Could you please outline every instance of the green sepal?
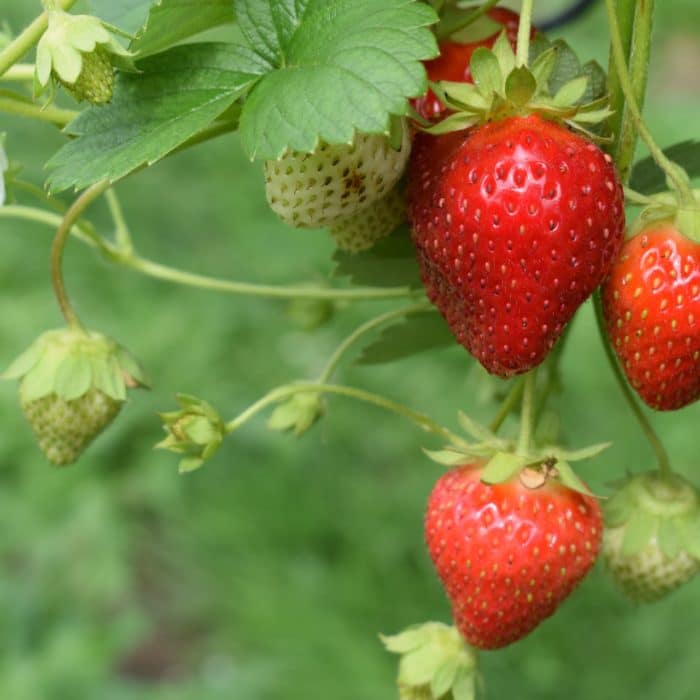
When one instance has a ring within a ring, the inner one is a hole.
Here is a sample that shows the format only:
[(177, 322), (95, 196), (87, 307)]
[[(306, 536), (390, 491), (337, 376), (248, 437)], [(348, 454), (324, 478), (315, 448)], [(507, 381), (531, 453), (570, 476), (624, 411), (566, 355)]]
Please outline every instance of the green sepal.
[(498, 452), (487, 463), (481, 475), (481, 481), (488, 484), (493, 484), (502, 483), (510, 480), (524, 468), (528, 463), (528, 459), (514, 453), (502, 452)]
[(610, 500), (605, 503), (604, 508), (605, 523), (607, 527), (614, 528), (624, 525), (629, 519), (637, 506), (627, 490), (622, 489), (615, 494)]
[(499, 94), (503, 94), (503, 83), (501, 70), (498, 59), (494, 52), (484, 47), (479, 47), (474, 53), (470, 61), (470, 65), (471, 73), (474, 83), (481, 94), (485, 99), (490, 100), (493, 93)]
[(638, 553), (647, 546), (659, 527), (659, 519), (641, 510), (637, 510), (631, 516), (626, 524), (622, 542), (621, 551), (624, 556), (631, 556)]
[(696, 559), (700, 560), (700, 514), (696, 513), (690, 517), (682, 518), (678, 520), (679, 531), (684, 550)]
[(296, 436), (300, 436), (311, 428), (325, 412), (325, 403), (320, 394), (312, 392), (300, 392), (276, 407), (269, 419), (267, 425), (268, 429), (275, 431), (293, 431)]
[(525, 107), (534, 96), (537, 88), (537, 84), (534, 76), (528, 68), (522, 66), (514, 69), (508, 75), (505, 85), (505, 94), (507, 99), (515, 105)]
[(54, 389), (55, 393), (69, 401), (79, 398), (88, 391), (92, 383), (92, 369), (90, 360), (84, 357), (68, 355), (61, 360), (56, 367), (54, 381)]
[(423, 452), (433, 461), (443, 466), (453, 467), (467, 463), (469, 459), (469, 456), (462, 452), (448, 448), (438, 451), (434, 451), (423, 448)]
[(469, 693), (470, 688), (474, 691), (477, 660), (475, 651), (466, 644), (455, 627), (434, 622), (412, 627), (396, 636), (381, 637), (386, 649), (401, 656), (397, 681), (401, 698), (426, 698), (426, 700), (471, 700)]
[(670, 518), (668, 519), (660, 519), (657, 535), (657, 539), (659, 548), (665, 556), (671, 559), (675, 559), (678, 555), (683, 547), (682, 536), (679, 526), (678, 518)]
[(506, 443), (494, 434), (491, 430), (479, 423), (463, 412), (459, 410), (458, 415), (458, 420), (463, 430), (471, 437), (476, 440), (487, 443), (491, 443), (497, 448), (502, 446)]
[(578, 476), (567, 461), (562, 460), (558, 460), (555, 465), (555, 467), (558, 473), (558, 480), (570, 489), (581, 493), (588, 496), (595, 496), (582, 480)]
[(155, 445), (155, 449), (164, 449), (184, 455), (179, 464), (179, 473), (187, 473), (198, 469), (218, 451), (227, 433), (225, 424), (217, 411), (208, 403), (193, 396), (181, 394), (176, 397), (181, 407), (180, 410), (159, 414), (168, 437)]

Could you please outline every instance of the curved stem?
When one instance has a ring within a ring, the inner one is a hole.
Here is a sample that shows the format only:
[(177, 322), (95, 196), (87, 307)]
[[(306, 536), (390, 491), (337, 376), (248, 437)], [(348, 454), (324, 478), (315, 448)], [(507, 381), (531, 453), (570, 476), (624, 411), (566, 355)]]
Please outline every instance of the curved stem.
[(530, 452), (534, 422), (535, 396), (537, 368), (535, 368), (525, 375), (524, 380), (524, 387), (521, 407), (520, 431), (517, 449), (517, 453), (521, 455), (526, 455)]
[[(262, 285), (214, 278), (184, 271), (163, 265), (134, 254), (126, 254), (114, 245), (107, 242), (98, 236), (86, 222), (73, 226), (73, 232), (82, 240), (96, 246), (112, 262), (159, 280), (196, 288), (227, 293), (282, 299), (303, 298), (348, 301), (369, 301), (402, 298), (415, 298), (422, 295), (422, 291), (404, 287), (337, 289), (323, 287)], [(17, 218), (39, 222), (54, 227), (61, 224), (63, 218), (52, 213), (24, 206), (7, 205), (0, 208), (0, 217)]]
[(490, 426), (490, 432), (497, 433), (510, 413), (512, 412), (520, 400), (523, 393), (525, 382), (525, 377), (520, 377), (515, 380), (509, 392), (500, 407)]
[[(2, 76), (9, 68), (20, 60), (39, 40), (48, 27), (48, 12), (42, 12), (25, 30), (0, 52), (0, 76)], [(59, 9), (67, 10), (75, 4), (77, 0), (57, 0), (56, 5)]]
[(15, 99), (10, 97), (0, 96), (0, 112), (33, 119), (50, 123), (62, 128), (72, 121), (80, 112), (64, 109), (49, 105), (43, 107), (30, 103), (23, 98)]
[[(620, 39), (629, 71), (634, 94), (634, 104), (641, 110), (643, 106), (646, 92), (651, 43), (651, 35), (654, 5), (653, 0), (641, 3), (636, 0), (617, 0), (616, 10)], [(608, 86), (610, 94), (610, 104), (613, 114), (608, 122), (615, 137), (611, 150), (622, 182), (626, 182), (630, 174), (636, 148), (638, 132), (633, 120), (629, 118), (630, 114), (615, 66), (615, 60), (612, 50), (608, 75)]]
[(620, 388), (628, 404), (653, 450), (656, 456), (660, 476), (667, 477), (672, 474), (672, 470), (669, 456), (663, 444), (635, 398), (621, 370), (613, 349), (608, 341), (602, 309), (602, 303), (599, 290), (594, 293), (594, 303), (596, 319), (601, 340), (609, 363), (614, 373)]
[(430, 311), (433, 307), (426, 303), (421, 303), (389, 311), (370, 320), (360, 326), (343, 341), (331, 356), (323, 370), (320, 374), (318, 381), (321, 383), (325, 383), (331, 378), (339, 363), (344, 355), (354, 343), (364, 335), (381, 326), (390, 320), (415, 313)]
[(15, 64), (6, 71), (0, 78), (1, 81), (14, 82), (31, 82), (34, 78), (35, 66), (32, 64)]
[(52, 246), (51, 255), (51, 276), (55, 295), (62, 313), (69, 327), (80, 330), (82, 327), (66, 293), (62, 269), (62, 261), (65, 244), (73, 225), (88, 206), (103, 193), (110, 185), (109, 181), (104, 180), (93, 185), (82, 193), (68, 210), (56, 232)]
[(528, 62), (533, 8), (534, 0), (523, 0), (520, 16), (517, 39), (516, 66), (526, 66)]
[(282, 299), (296, 298), (338, 300), (381, 300), (412, 297), (422, 293), (407, 287), (337, 289), (321, 287), (317, 288), (301, 286), (279, 286), (248, 283), (214, 278), (184, 271), (166, 266), (139, 256), (120, 256), (118, 262), (124, 266), (155, 278), (187, 286), (230, 293)]
[[(655, 162), (666, 174), (668, 179), (678, 194), (682, 204), (690, 205), (694, 204), (694, 196), (687, 178), (681, 168), (667, 157), (655, 142), (644, 122), (635, 98), (635, 92), (626, 63), (619, 25), (615, 11), (614, 0), (605, 0), (610, 28), (612, 53), (621, 89), (624, 95), (632, 123), (647, 146)], [(643, 4), (651, 3), (648, 0)]]
[(133, 253), (133, 245), (128, 225), (124, 216), (120, 202), (113, 188), (106, 191), (106, 199), (115, 228), (115, 239), (118, 249), (123, 253), (128, 255)]
[(234, 431), (255, 415), (267, 407), (300, 393), (334, 394), (356, 399), (374, 405), (401, 416), (409, 420), (425, 431), (436, 435), (456, 445), (467, 446), (466, 441), (446, 428), (438, 424), (424, 414), (412, 410), (404, 405), (381, 396), (364, 390), (346, 386), (324, 383), (300, 382), (279, 387), (273, 390), (249, 407), (235, 418), (227, 423), (225, 427), (227, 434)]

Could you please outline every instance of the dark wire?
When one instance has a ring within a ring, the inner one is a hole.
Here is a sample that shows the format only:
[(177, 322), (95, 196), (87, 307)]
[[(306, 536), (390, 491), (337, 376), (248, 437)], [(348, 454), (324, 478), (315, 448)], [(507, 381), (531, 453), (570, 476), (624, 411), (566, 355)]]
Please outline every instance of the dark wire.
[(557, 15), (551, 18), (543, 20), (538, 20), (537, 25), (539, 29), (545, 32), (562, 26), (576, 19), (592, 7), (596, 0), (577, 0), (574, 4)]

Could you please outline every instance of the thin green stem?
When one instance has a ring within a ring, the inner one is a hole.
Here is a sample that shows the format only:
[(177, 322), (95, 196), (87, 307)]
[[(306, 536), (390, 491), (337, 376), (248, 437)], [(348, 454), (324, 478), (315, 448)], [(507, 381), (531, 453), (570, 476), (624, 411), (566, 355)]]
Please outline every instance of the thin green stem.
[(342, 358), (352, 345), (358, 341), (361, 337), (377, 328), (394, 319), (416, 313), (430, 311), (433, 307), (426, 303), (417, 304), (389, 311), (374, 318), (361, 325), (342, 342), (331, 356), (323, 370), (320, 374), (318, 380), (321, 384), (329, 381), (339, 364)]
[(531, 446), (533, 429), (534, 429), (534, 418), (536, 391), (536, 379), (537, 369), (533, 369), (524, 376), (524, 387), (521, 406), (520, 429), (519, 438), (517, 448), (517, 453), (524, 456), (529, 454)]
[(523, 393), (525, 382), (525, 377), (519, 377), (514, 382), (509, 392), (500, 407), (498, 412), (492, 421), (490, 428), (491, 432), (496, 433), (499, 431), (505, 420), (512, 412), (515, 408), (520, 400)]
[(82, 326), (70, 302), (66, 292), (62, 268), (63, 253), (67, 239), (75, 223), (88, 206), (96, 199), (103, 194), (110, 184), (107, 180), (96, 183), (84, 191), (69, 208), (56, 232), (52, 246), (51, 255), (51, 277), (55, 295), (62, 313), (69, 327), (80, 330)]
[(32, 82), (34, 78), (35, 65), (31, 64), (15, 64), (8, 69), (0, 78), (1, 81), (8, 82)]
[[(261, 285), (214, 278), (184, 271), (163, 265), (134, 254), (126, 254), (117, 247), (98, 236), (85, 221), (73, 227), (73, 231), (83, 240), (96, 246), (112, 262), (159, 280), (196, 288), (227, 293), (282, 299), (302, 298), (347, 301), (370, 301), (403, 298), (415, 298), (422, 295), (422, 291), (404, 287), (337, 289), (322, 287)], [(17, 206), (5, 206), (0, 208), (0, 217), (17, 218), (36, 221), (54, 227), (60, 225), (63, 219), (55, 214), (29, 207)]]
[(534, 0), (523, 0), (521, 8), (517, 40), (516, 61), (516, 66), (526, 66), (528, 62), (531, 30)]
[(50, 123), (62, 128), (72, 121), (80, 112), (64, 109), (49, 105), (42, 107), (27, 101), (23, 96), (16, 99), (10, 97), (0, 96), (0, 112), (24, 117)]
[(188, 272), (163, 265), (136, 255), (119, 257), (118, 262), (122, 265), (158, 279), (182, 285), (215, 291), (271, 298), (286, 299), (292, 298), (363, 301), (414, 297), (420, 293), (407, 287), (337, 289), (321, 287), (316, 288), (304, 286), (279, 286), (248, 283), (215, 278)]
[[(634, 95), (634, 103), (641, 113), (645, 99), (651, 44), (651, 38), (654, 4), (653, 0), (647, 0), (641, 3), (636, 0), (618, 0), (616, 12), (621, 42), (629, 72)], [(611, 108), (615, 111), (610, 120), (610, 126), (615, 137), (611, 151), (623, 183), (628, 179), (634, 159), (638, 135), (638, 130), (630, 114), (617, 71), (614, 66), (615, 59), (611, 50), (611, 63), (608, 78)]]
[(601, 340), (609, 363), (613, 371), (619, 386), (627, 402), (656, 456), (660, 477), (669, 477), (673, 474), (669, 456), (663, 444), (635, 398), (622, 372), (612, 347), (609, 342), (605, 326), (600, 291), (596, 291), (594, 295), (594, 303), (596, 319)]
[(447, 38), (472, 24), (485, 14), (499, 2), (499, 0), (489, 0), (469, 13), (461, 12), (455, 13), (447, 19), (439, 23), (435, 32), (436, 37), (439, 41)]
[(655, 142), (644, 122), (635, 98), (635, 90), (627, 66), (618, 22), (615, 10), (614, 0), (605, 0), (610, 29), (612, 53), (621, 89), (624, 95), (631, 120), (648, 148), (652, 157), (657, 164), (666, 174), (669, 181), (677, 192), (681, 203), (685, 205), (693, 205), (695, 200), (687, 178), (680, 167), (665, 156), (662, 150)]
[(301, 393), (333, 394), (356, 399), (376, 406), (401, 416), (412, 422), (425, 431), (436, 435), (456, 445), (467, 446), (466, 441), (446, 428), (438, 424), (424, 414), (415, 411), (399, 403), (377, 394), (353, 387), (323, 383), (302, 382), (278, 387), (250, 406), (235, 418), (228, 422), (225, 427), (227, 433), (233, 432), (251, 418), (269, 406)]
[(534, 418), (534, 429), (536, 429), (540, 418), (552, 393), (560, 383), (560, 378), (559, 365), (570, 334), (573, 323), (573, 321), (567, 325), (558, 341), (553, 348), (546, 360), (546, 377), (543, 388), (536, 403)]
[(115, 228), (115, 241), (120, 252), (126, 255), (132, 254), (134, 249), (128, 225), (124, 216), (122, 208), (118, 198), (113, 188), (106, 191), (106, 199)]
[[(19, 61), (27, 52), (33, 48), (46, 30), (48, 25), (48, 12), (42, 12), (27, 28), (0, 52), (0, 76), (2, 76), (8, 69)], [(67, 10), (74, 5), (77, 0), (58, 0), (55, 5), (62, 10)]]

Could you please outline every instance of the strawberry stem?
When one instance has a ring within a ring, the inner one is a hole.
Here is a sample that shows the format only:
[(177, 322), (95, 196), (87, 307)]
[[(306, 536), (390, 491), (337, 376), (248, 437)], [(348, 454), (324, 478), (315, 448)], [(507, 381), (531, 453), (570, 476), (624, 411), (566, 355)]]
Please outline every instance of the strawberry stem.
[[(43, 106), (34, 104), (30, 102), (24, 97), (19, 95), (15, 99), (11, 91), (2, 91), (3, 96), (0, 96), (0, 112), (38, 120), (52, 124), (58, 127), (63, 128), (77, 116), (80, 112), (64, 109), (50, 105)], [(4, 79), (0, 76), (0, 80)]]
[(437, 435), (454, 445), (467, 448), (469, 443), (448, 429), (436, 423), (426, 415), (415, 411), (402, 404), (373, 393), (353, 387), (325, 383), (299, 382), (275, 388), (226, 424), (225, 429), (227, 434), (232, 432), (239, 428), (251, 418), (269, 406), (282, 401), (300, 393), (331, 394), (353, 398), (379, 407), (408, 419), (425, 431)]
[(359, 339), (366, 334), (392, 320), (415, 313), (426, 312), (434, 308), (429, 303), (425, 302), (389, 311), (372, 319), (361, 325), (344, 340), (337, 348), (328, 361), (325, 367), (319, 376), (318, 383), (325, 383), (331, 378), (342, 358), (352, 345)]
[[(641, 3), (636, 0), (618, 0), (616, 8), (620, 36), (634, 91), (636, 105), (642, 109), (646, 92), (651, 43), (651, 36), (654, 4), (653, 0)], [(637, 143), (638, 131), (629, 113), (624, 94), (621, 89), (620, 80), (614, 66), (614, 58), (611, 52), (608, 82), (610, 97), (610, 106), (613, 112), (609, 120), (610, 129), (615, 136), (614, 143), (610, 150), (615, 160), (622, 183), (626, 182), (630, 173)]]
[(527, 66), (528, 63), (530, 40), (534, 0), (523, 0), (520, 17), (517, 40), (516, 63), (516, 67)]
[(513, 410), (522, 397), (525, 384), (525, 377), (521, 376), (515, 380), (508, 394), (501, 405), (498, 412), (491, 423), (490, 428), (491, 432), (497, 433), (508, 416)]
[(2, 76), (2, 81), (15, 82), (30, 82), (34, 80), (35, 66), (32, 64), (15, 64), (6, 71)]
[(529, 455), (530, 453), (534, 423), (536, 384), (537, 367), (525, 375), (523, 395), (521, 406), (520, 431), (517, 449), (517, 454), (525, 456)]
[(51, 255), (51, 276), (55, 295), (62, 313), (69, 327), (81, 331), (83, 328), (69, 300), (66, 292), (62, 269), (63, 252), (66, 242), (74, 224), (87, 207), (96, 199), (103, 194), (110, 185), (109, 181), (103, 180), (93, 185), (87, 189), (78, 197), (65, 214), (56, 232), (52, 246)]
[[(0, 52), (0, 76), (1, 76), (35, 46), (48, 27), (48, 12), (44, 11), (18, 36)], [(57, 7), (64, 10), (70, 9), (78, 0), (55, 0)]]
[(645, 415), (634, 396), (622, 372), (612, 347), (609, 342), (605, 327), (600, 290), (596, 290), (593, 296), (596, 319), (599, 332), (606, 356), (615, 376), (619, 386), (626, 400), (656, 456), (660, 478), (668, 478), (673, 476), (673, 472), (668, 454), (664, 446), (650, 422)]
[[(659, 167), (665, 172), (670, 183), (676, 191), (682, 205), (693, 206), (695, 199), (687, 175), (683, 169), (667, 157), (655, 142), (652, 135), (644, 122), (636, 100), (635, 91), (626, 62), (623, 44), (615, 8), (614, 0), (605, 0), (610, 29), (612, 56), (622, 92), (625, 98), (631, 121), (648, 148), (652, 157)], [(650, 1), (642, 4), (654, 4)]]

